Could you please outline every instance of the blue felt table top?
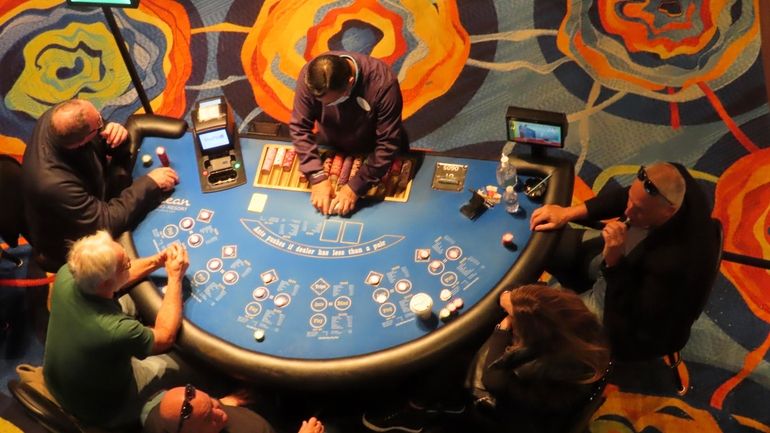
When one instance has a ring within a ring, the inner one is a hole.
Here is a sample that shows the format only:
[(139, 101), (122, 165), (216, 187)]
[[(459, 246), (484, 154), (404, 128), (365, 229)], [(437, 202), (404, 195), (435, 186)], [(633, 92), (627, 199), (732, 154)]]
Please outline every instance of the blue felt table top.
[[(150, 255), (179, 240), (187, 245), (191, 262), (187, 274), (192, 290), (184, 305), (184, 316), (203, 330), (245, 349), (283, 357), (310, 359), (338, 358), (375, 352), (419, 338), (443, 323), (417, 319), (407, 305), (414, 294), (424, 292), (433, 298), (435, 315), (449, 303), (439, 298), (443, 288), (465, 303), (458, 313), (466, 312), (495, 286), (515, 261), (529, 238), (528, 217), (537, 205), (520, 193), (521, 211), (516, 216), (507, 213), (502, 205), (494, 206), (472, 222), (458, 211), (470, 197), (468, 190), (495, 184), (496, 161), (461, 159), (428, 154), (415, 177), (408, 202), (377, 202), (361, 208), (350, 217), (322, 216), (310, 206), (309, 193), (252, 186), (264, 140), (240, 139), (248, 182), (244, 185), (215, 193), (202, 194), (197, 174), (191, 133), (177, 140), (146, 138), (141, 149), (149, 155), (159, 144), (165, 147), (172, 165), (182, 178), (173, 195), (143, 221), (132, 236), (139, 256)], [(465, 189), (461, 192), (436, 191), (430, 187), (436, 161), (468, 165)], [(505, 232), (513, 233), (519, 250), (514, 251), (501, 245), (500, 239)], [(135, 177), (159, 166), (156, 158), (149, 168), (137, 163)], [(430, 259), (422, 260), (416, 251), (430, 249)], [(265, 338), (260, 342), (253, 337), (256, 330), (264, 330)], [(249, 210), (250, 204), (263, 203), (261, 211)], [(379, 284), (369, 284), (372, 274), (381, 278)], [(202, 241), (198, 247), (190, 242), (197, 234)], [(154, 274), (161, 282), (162, 270)], [(428, 267), (436, 259), (438, 268)]]

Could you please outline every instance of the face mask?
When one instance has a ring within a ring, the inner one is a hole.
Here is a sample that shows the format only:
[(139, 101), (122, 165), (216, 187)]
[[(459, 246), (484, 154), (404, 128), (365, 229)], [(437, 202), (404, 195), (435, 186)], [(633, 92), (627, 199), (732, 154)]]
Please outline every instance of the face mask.
[(349, 95), (344, 95), (342, 96), (336, 100), (326, 105), (329, 106), (335, 106), (344, 102), (349, 98)]

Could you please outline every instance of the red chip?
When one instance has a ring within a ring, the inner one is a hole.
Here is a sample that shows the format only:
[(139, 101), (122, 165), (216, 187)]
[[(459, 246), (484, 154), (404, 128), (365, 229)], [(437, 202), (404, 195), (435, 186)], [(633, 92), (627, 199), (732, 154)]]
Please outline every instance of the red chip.
[(504, 234), (503, 235), (501, 240), (503, 245), (509, 245), (513, 244), (514, 239), (514, 235), (512, 233), (508, 232)]

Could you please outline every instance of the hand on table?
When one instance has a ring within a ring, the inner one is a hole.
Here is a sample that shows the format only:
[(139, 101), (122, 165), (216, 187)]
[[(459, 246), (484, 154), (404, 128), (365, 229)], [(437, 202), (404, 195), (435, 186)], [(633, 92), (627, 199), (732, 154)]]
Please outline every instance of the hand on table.
[(154, 169), (147, 174), (157, 185), (161, 190), (165, 191), (169, 191), (173, 189), (175, 185), (179, 183), (179, 179), (178, 175), (172, 168), (166, 167), (162, 167)]
[(303, 421), (298, 433), (323, 433), (325, 429), (322, 423), (317, 419), (315, 417), (311, 417), (309, 420)]
[(533, 213), (530, 220), (530, 229), (533, 231), (547, 231), (561, 228), (569, 221), (567, 208), (556, 205), (548, 204), (536, 209)]
[(335, 213), (339, 215), (346, 215), (354, 209), (358, 198), (357, 194), (346, 184), (339, 190), (331, 201), (330, 208), (331, 213)]
[(187, 251), (180, 243), (176, 242), (172, 244), (165, 250), (166, 254), (165, 268), (169, 279), (176, 279), (180, 282), (183, 277), (189, 265), (189, 260)]
[(111, 122), (106, 124), (100, 132), (100, 136), (105, 139), (110, 148), (115, 148), (119, 146), (126, 140), (128, 136), (128, 132), (124, 126), (117, 123)]
[(616, 220), (607, 223), (602, 231), (602, 236), (604, 240), (604, 248), (602, 253), (606, 267), (611, 267), (617, 264), (625, 253), (625, 244), (627, 232), (627, 227), (625, 223)]
[(331, 182), (327, 179), (318, 183), (311, 185), (311, 203), (315, 209), (324, 215), (328, 215), (329, 213), (333, 194)]

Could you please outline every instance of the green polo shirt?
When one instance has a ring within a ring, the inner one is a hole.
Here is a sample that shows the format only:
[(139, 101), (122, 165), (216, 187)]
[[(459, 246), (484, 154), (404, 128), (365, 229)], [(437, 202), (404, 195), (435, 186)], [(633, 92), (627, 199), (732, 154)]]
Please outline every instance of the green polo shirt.
[(152, 330), (133, 318), (123, 313), (117, 301), (84, 294), (77, 287), (69, 268), (66, 264), (58, 271), (54, 284), (52, 302), (45, 347), (44, 374), (47, 386), (51, 393), (66, 410), (87, 425), (102, 425), (112, 419), (124, 403), (132, 387), (136, 387), (130, 357), (142, 359), (151, 354), (154, 341)]

